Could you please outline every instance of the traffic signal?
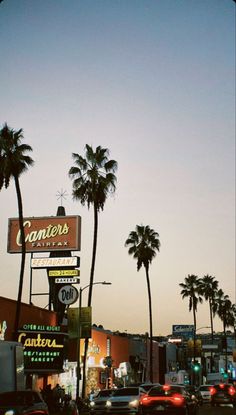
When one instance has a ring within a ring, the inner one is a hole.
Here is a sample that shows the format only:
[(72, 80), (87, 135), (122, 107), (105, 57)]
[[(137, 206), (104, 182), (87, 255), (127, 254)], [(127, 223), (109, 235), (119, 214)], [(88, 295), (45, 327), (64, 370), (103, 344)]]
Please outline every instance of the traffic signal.
[(194, 362), (193, 364), (193, 368), (194, 372), (197, 372), (195, 373), (199, 372), (201, 367), (199, 362)]

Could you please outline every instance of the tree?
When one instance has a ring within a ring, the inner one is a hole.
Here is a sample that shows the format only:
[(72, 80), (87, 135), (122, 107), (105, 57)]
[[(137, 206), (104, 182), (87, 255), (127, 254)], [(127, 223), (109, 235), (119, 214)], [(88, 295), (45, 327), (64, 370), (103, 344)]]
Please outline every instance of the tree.
[[(117, 162), (114, 160), (109, 160), (109, 150), (100, 146), (96, 147), (95, 152), (92, 147), (86, 144), (85, 149), (85, 158), (76, 153), (72, 153), (75, 165), (70, 168), (69, 175), (73, 180), (73, 189), (72, 194), (74, 199), (79, 201), (83, 205), (87, 205), (89, 209), (93, 204), (94, 224), (93, 244), (90, 274), (90, 278), (88, 298), (88, 307), (90, 307), (92, 302), (92, 296), (94, 276), (95, 265), (97, 246), (98, 222), (98, 213), (105, 208), (104, 207), (108, 195), (115, 192), (116, 188), (116, 178), (115, 173), (117, 169)], [(83, 384), (82, 395), (84, 398), (85, 392), (85, 384), (86, 362), (88, 346), (88, 339), (85, 339), (85, 346), (83, 370)]]
[(137, 225), (136, 226), (135, 230), (130, 232), (129, 236), (125, 243), (125, 246), (129, 247), (128, 252), (131, 255), (137, 260), (137, 271), (139, 271), (143, 265), (146, 273), (146, 278), (148, 294), (149, 310), (150, 341), (150, 351), (149, 355), (150, 363), (149, 362), (150, 370), (150, 381), (153, 382), (153, 374), (152, 343), (153, 337), (152, 314), (152, 308), (151, 291), (149, 273), (149, 267), (152, 261), (160, 247), (159, 234), (149, 227), (150, 226)]
[(210, 316), (211, 334), (211, 338), (213, 343), (213, 331), (214, 333), (213, 326), (213, 307), (215, 299), (216, 294), (218, 290), (218, 281), (213, 277), (207, 274), (202, 278), (200, 278), (199, 283), (199, 291), (206, 301), (208, 301), (209, 305)]
[(228, 361), (227, 354), (228, 356), (227, 347), (227, 336), (226, 329), (231, 326), (234, 327), (235, 320), (234, 311), (234, 307), (230, 300), (228, 295), (224, 294), (223, 290), (219, 289), (216, 294), (215, 300), (214, 311), (219, 317), (223, 324), (223, 341), (225, 345), (225, 369), (227, 374), (228, 366)]
[(179, 284), (182, 289), (181, 292), (182, 298), (189, 298), (189, 311), (193, 311), (194, 329), (194, 334), (193, 332), (194, 338), (193, 351), (194, 355), (193, 357), (195, 362), (196, 352), (196, 318), (197, 308), (198, 304), (203, 302), (202, 298), (200, 294), (199, 285), (199, 280), (198, 276), (192, 274), (187, 276), (189, 277), (185, 277), (184, 283)]
[(19, 178), (21, 174), (27, 171), (29, 166), (32, 166), (34, 162), (32, 158), (25, 153), (32, 151), (32, 149), (30, 145), (20, 143), (23, 138), (23, 129), (16, 131), (12, 129), (5, 123), (3, 127), (0, 131), (0, 191), (3, 186), (7, 189), (10, 183), (10, 181), (13, 177), (15, 184), (18, 206), (19, 225), (21, 237), (21, 253), (22, 251), (18, 293), (18, 294), (14, 327), (14, 335), (16, 339), (20, 318), (20, 312), (22, 293), (24, 276), (25, 260), (26, 251), (25, 242), (25, 238), (23, 222), (23, 210), (22, 197), (20, 187)]
[[(201, 294), (209, 304), (210, 319), (211, 331), (211, 339), (213, 345), (214, 340), (213, 319), (213, 306), (216, 293), (218, 289), (218, 281), (213, 277), (207, 274), (202, 278), (199, 281), (199, 291)], [(211, 372), (212, 370), (212, 351), (211, 353)]]

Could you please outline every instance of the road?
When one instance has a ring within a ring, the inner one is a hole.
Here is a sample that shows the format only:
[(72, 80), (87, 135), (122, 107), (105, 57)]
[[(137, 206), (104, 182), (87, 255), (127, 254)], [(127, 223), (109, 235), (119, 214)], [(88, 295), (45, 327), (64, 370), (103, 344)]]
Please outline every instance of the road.
[(204, 405), (200, 407), (198, 415), (236, 415), (236, 409), (229, 405), (230, 406), (223, 405), (225, 406), (216, 407), (212, 407), (209, 405)]

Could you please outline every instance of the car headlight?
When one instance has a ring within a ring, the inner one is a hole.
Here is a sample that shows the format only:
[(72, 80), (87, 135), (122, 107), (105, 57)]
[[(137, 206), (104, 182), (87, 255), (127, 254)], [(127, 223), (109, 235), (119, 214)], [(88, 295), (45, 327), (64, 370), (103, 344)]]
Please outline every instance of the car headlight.
[(111, 401), (106, 401), (106, 407), (111, 407), (112, 404)]
[(129, 402), (129, 406), (134, 407), (138, 407), (139, 403), (139, 400), (135, 399), (135, 400)]
[(90, 407), (94, 407), (95, 403), (96, 402), (92, 401), (90, 403)]
[(15, 411), (12, 409), (7, 410), (4, 414), (5, 415), (15, 415)]

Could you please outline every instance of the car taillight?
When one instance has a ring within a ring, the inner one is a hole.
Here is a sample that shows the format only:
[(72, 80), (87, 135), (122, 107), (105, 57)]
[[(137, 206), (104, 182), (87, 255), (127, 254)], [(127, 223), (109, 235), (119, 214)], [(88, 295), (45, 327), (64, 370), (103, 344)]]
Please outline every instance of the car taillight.
[(143, 395), (140, 400), (140, 404), (143, 405), (148, 405), (152, 400), (152, 398), (148, 395)]
[(235, 393), (236, 392), (234, 387), (232, 386), (230, 386), (228, 391), (231, 396), (233, 396)]
[(219, 383), (219, 387), (222, 389), (226, 388), (225, 387), (225, 384), (221, 383), (220, 385)]
[(163, 390), (166, 391), (170, 390), (170, 385), (166, 384), (164, 385), (163, 386)]
[(48, 415), (48, 412), (45, 410), (33, 410), (29, 412), (27, 412), (27, 415)]
[(216, 390), (213, 386), (212, 388), (211, 386), (210, 391), (211, 396), (215, 394), (216, 392)]
[(174, 394), (172, 397), (172, 400), (173, 404), (177, 406), (181, 406), (184, 402), (184, 397), (180, 394), (176, 394), (178, 393)]

